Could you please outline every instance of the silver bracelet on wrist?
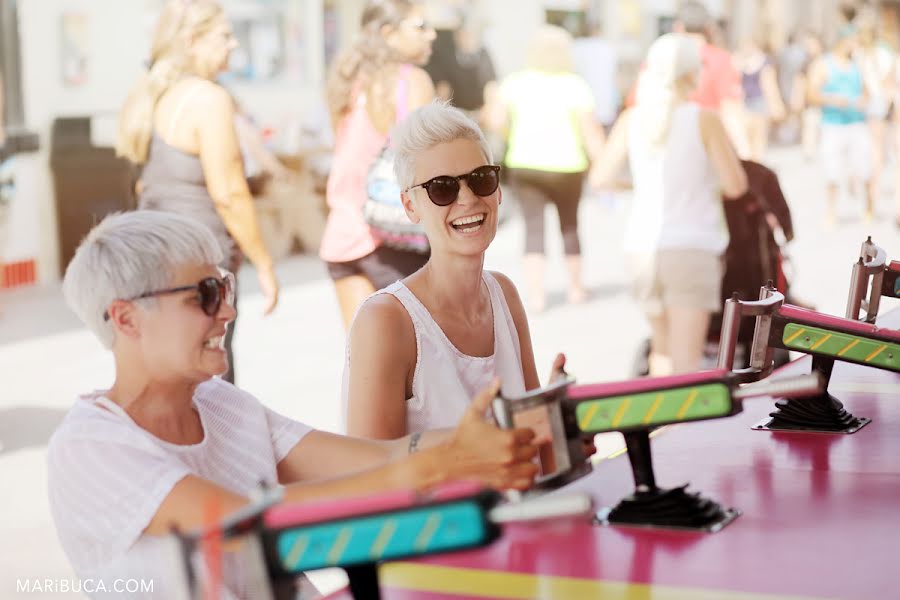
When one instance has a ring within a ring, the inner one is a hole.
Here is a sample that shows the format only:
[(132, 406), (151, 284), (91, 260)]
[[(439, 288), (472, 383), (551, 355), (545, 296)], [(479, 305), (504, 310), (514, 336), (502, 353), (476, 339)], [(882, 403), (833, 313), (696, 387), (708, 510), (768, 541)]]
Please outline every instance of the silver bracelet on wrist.
[(418, 449), (418, 444), (422, 434), (420, 433), (415, 433), (410, 436), (410, 438), (408, 450), (408, 454), (414, 454)]

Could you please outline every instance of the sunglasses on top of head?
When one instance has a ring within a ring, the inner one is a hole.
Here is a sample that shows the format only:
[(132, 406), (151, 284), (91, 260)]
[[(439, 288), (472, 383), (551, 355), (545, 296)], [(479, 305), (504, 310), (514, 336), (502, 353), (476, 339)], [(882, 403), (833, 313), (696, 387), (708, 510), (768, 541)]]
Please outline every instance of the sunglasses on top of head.
[(500, 166), (492, 165), (483, 165), (466, 174), (457, 176), (444, 175), (435, 177), (425, 182), (411, 186), (404, 191), (408, 191), (421, 187), (425, 189), (430, 200), (437, 206), (448, 206), (456, 200), (460, 191), (460, 180), (465, 180), (468, 187), (476, 195), (482, 197), (490, 196), (498, 189)]
[[(200, 307), (207, 316), (213, 317), (218, 314), (223, 301), (233, 306), (235, 295), (235, 279), (232, 273), (223, 270), (221, 279), (214, 277), (208, 277), (200, 280), (197, 284), (164, 289), (144, 293), (126, 300), (130, 301), (157, 296), (190, 291), (196, 291)], [(103, 317), (106, 322), (110, 319), (109, 313), (105, 310)]]

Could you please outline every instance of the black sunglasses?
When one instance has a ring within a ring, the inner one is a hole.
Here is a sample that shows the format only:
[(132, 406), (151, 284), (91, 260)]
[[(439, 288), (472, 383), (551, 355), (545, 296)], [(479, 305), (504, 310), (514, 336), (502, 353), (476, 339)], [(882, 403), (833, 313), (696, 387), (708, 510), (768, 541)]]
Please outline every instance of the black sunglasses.
[[(219, 311), (223, 301), (233, 306), (235, 295), (235, 279), (233, 274), (229, 272), (222, 272), (222, 279), (211, 277), (204, 278), (196, 284), (148, 292), (126, 299), (130, 301), (156, 296), (189, 291), (196, 291), (200, 306), (204, 313), (208, 316), (215, 316)], [(105, 322), (110, 318), (108, 311), (104, 311), (103, 317)]]
[(414, 185), (404, 191), (408, 191), (420, 187), (425, 189), (429, 198), (436, 206), (447, 206), (451, 204), (457, 199), (460, 189), (460, 180), (465, 180), (468, 187), (475, 195), (483, 197), (492, 195), (499, 187), (499, 176), (500, 166), (492, 165), (485, 165), (475, 169), (470, 173), (458, 176), (443, 175), (435, 177), (423, 183)]

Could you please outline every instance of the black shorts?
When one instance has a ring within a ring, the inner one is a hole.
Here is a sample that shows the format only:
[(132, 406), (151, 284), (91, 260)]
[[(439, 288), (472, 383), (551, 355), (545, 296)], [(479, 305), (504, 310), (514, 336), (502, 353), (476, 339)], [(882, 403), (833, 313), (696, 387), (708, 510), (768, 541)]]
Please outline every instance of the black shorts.
[(346, 262), (325, 262), (330, 276), (334, 281), (355, 275), (361, 275), (367, 278), (373, 285), (376, 290), (384, 288), (398, 280), (403, 279), (421, 268), (428, 261), (430, 253), (425, 254), (380, 246), (371, 253), (361, 258)]

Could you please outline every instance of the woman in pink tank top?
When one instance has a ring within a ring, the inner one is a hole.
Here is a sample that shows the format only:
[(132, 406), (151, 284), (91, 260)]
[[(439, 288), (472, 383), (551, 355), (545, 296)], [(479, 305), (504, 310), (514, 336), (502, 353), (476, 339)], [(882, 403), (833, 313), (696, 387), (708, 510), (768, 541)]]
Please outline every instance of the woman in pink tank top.
[(344, 323), (347, 328), (360, 303), (371, 293), (419, 269), (427, 259), (426, 255), (384, 247), (363, 219), (363, 206), (366, 200), (366, 178), (371, 165), (387, 141), (389, 129), (411, 110), (434, 99), (434, 88), (430, 78), (419, 66), (428, 61), (436, 32), (424, 22), (419, 5), (408, 0), (371, 0), (363, 10), (361, 35), (348, 50), (334, 61), (328, 80), (328, 103), (336, 134), (336, 144), (326, 192), (329, 214), (320, 250), (320, 257), (325, 261), (335, 286)]

